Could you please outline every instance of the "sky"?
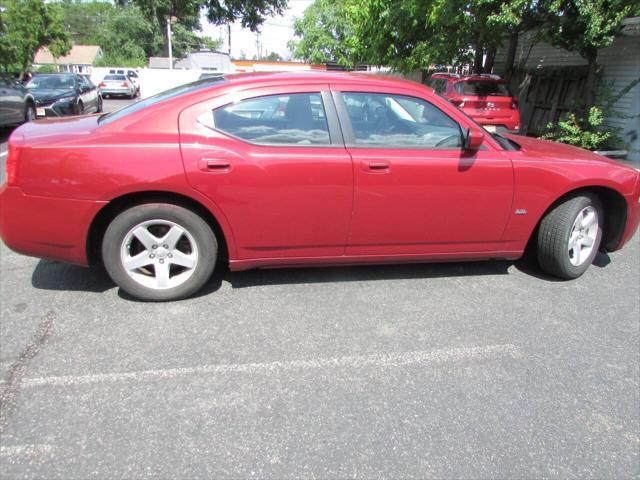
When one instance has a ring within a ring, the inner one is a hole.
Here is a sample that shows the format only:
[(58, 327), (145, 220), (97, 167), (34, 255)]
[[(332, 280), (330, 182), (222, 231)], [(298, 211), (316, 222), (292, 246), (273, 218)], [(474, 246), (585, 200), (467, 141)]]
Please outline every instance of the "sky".
[[(311, 4), (313, 0), (289, 0), (289, 5), (283, 16), (267, 18), (260, 30), (259, 38), (262, 52), (264, 56), (271, 52), (276, 52), (286, 59), (290, 59), (291, 53), (287, 47), (287, 42), (293, 38), (293, 21), (295, 17), (302, 17), (305, 9)], [(243, 29), (239, 23), (232, 24), (231, 30), (232, 58), (240, 58), (243, 52), (249, 60), (257, 53), (256, 34), (247, 29)], [(220, 27), (209, 24), (204, 15), (201, 19), (204, 35), (214, 38), (223, 38), (224, 42), (221, 51), (228, 52), (227, 33), (227, 25)]]

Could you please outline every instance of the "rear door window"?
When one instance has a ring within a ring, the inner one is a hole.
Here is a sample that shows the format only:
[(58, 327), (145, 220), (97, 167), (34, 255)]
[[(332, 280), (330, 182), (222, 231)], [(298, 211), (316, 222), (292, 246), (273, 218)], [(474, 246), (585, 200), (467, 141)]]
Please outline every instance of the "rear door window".
[(213, 119), (207, 114), (198, 120), (201, 124), (217, 129), (230, 135), (252, 143), (261, 144), (322, 145), (331, 143), (324, 105), (320, 93), (298, 93), (294, 94), (274, 95), (243, 100), (239, 102), (216, 109), (213, 113)]

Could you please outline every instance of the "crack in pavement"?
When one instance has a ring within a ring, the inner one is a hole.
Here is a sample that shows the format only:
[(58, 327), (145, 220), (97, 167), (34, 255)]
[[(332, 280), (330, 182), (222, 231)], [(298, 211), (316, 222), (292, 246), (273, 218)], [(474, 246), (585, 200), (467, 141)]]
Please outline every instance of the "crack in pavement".
[(49, 311), (40, 322), (31, 342), (27, 344), (18, 357), (9, 368), (4, 380), (0, 385), (0, 434), (2, 434), (7, 425), (9, 417), (15, 408), (17, 403), (17, 399), (20, 393), (22, 380), (30, 363), (37, 355), (52, 334), (55, 318), (55, 312)]

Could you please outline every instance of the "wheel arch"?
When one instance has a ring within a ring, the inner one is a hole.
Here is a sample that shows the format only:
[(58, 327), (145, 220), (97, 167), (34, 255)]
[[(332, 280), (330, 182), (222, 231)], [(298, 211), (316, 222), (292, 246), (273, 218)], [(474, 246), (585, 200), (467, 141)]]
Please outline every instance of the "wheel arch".
[(152, 191), (135, 192), (124, 194), (113, 199), (102, 208), (95, 216), (90, 225), (87, 236), (86, 247), (87, 260), (90, 265), (101, 262), (101, 242), (108, 225), (119, 213), (134, 206), (149, 203), (167, 203), (184, 207), (200, 215), (212, 229), (218, 241), (218, 258), (226, 263), (229, 259), (229, 250), (230, 244), (229, 239), (214, 213), (202, 203), (188, 196), (174, 192), (157, 190), (159, 191)]
[(605, 217), (603, 229), (603, 234), (600, 249), (607, 251), (614, 250), (623, 235), (627, 218), (627, 203), (623, 195), (613, 188), (599, 185), (583, 186), (576, 188), (564, 193), (554, 200), (546, 209), (540, 217), (530, 237), (529, 243), (535, 239), (541, 222), (546, 215), (558, 205), (569, 199), (584, 193), (591, 193), (596, 195), (601, 202), (604, 210)]

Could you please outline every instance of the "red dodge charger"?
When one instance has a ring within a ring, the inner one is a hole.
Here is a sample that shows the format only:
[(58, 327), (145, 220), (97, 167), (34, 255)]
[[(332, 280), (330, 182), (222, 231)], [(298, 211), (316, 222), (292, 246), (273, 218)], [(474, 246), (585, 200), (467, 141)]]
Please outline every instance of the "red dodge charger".
[(9, 247), (20, 253), (84, 265), (101, 261), (115, 282), (129, 294), (144, 300), (172, 300), (187, 297), (201, 288), (223, 258), (233, 271), (259, 267), (519, 258), (531, 239), (543, 271), (564, 279), (576, 278), (588, 268), (598, 250), (618, 250), (633, 236), (640, 220), (640, 179), (637, 171), (587, 151), (560, 144), (510, 135), (491, 135), (429, 88), (408, 81), (357, 74), (302, 73), (234, 75), (203, 80), (159, 94), (109, 114), (31, 122), (17, 129), (9, 138), (6, 183), (0, 191), (0, 235)]

